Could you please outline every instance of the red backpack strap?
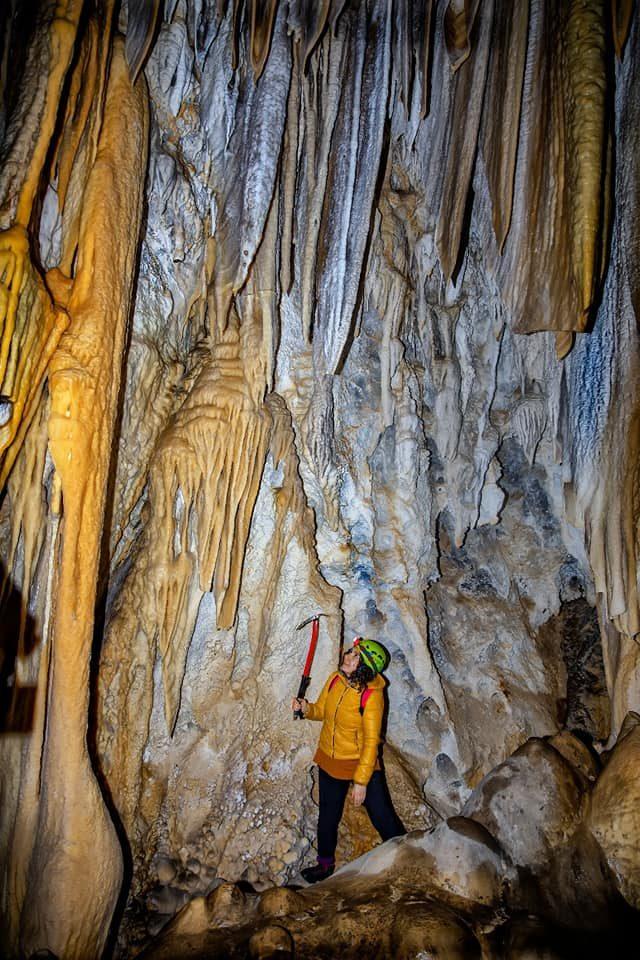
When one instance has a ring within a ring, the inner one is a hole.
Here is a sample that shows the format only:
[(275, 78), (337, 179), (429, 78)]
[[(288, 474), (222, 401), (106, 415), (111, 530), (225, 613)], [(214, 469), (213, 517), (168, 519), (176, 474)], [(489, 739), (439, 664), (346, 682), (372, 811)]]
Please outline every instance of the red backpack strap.
[(332, 679), (329, 685), (328, 692), (332, 690), (339, 679), (339, 675), (337, 673)]
[(362, 716), (367, 702), (373, 692), (373, 688), (367, 687), (361, 692), (360, 705), (360, 712)]

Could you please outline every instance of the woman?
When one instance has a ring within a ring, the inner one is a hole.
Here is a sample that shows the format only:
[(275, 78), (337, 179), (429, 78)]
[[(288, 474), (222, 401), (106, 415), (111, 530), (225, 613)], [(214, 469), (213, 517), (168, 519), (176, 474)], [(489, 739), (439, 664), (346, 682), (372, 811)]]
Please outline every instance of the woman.
[(378, 758), (384, 703), (384, 681), (380, 675), (387, 665), (389, 657), (385, 648), (374, 640), (356, 637), (352, 646), (343, 656), (340, 669), (329, 676), (315, 704), (303, 699), (293, 699), (292, 709), (301, 711), (306, 719), (323, 721), (318, 748), (314, 757), (319, 769), (319, 804), (317, 865), (302, 870), (302, 875), (310, 884), (326, 878), (334, 872), (338, 829), (349, 787), (352, 782), (352, 803), (357, 806), (364, 804), (371, 821), (383, 840), (406, 833), (392, 806)]

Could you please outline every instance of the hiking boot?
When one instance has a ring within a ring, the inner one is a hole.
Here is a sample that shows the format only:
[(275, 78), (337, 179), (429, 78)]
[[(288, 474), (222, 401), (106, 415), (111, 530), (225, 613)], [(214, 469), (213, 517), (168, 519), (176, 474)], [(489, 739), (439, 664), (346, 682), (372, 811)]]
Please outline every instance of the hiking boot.
[(334, 873), (335, 868), (334, 864), (327, 865), (318, 863), (314, 866), (304, 868), (301, 872), (302, 877), (310, 884), (318, 882), (328, 878)]

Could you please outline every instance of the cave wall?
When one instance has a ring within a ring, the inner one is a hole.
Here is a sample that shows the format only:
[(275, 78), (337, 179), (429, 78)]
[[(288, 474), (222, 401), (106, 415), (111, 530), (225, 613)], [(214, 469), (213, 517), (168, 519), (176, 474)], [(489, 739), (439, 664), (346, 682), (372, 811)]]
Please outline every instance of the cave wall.
[[(307, 638), (294, 627), (313, 612), (324, 612), (311, 696), (354, 632), (380, 637), (390, 650), (387, 773), (407, 826), (428, 825), (459, 811), (478, 782), (523, 742), (570, 726), (604, 745), (638, 703), (637, 493), (637, 20), (626, 3), (325, 3), (178, 3), (42, 5), (29, 33), (15, 12), (3, 24), (5, 58), (20, 53), (21, 77), (3, 103), (4, 140), (0, 195), (3, 288), (2, 392), (12, 399), (0, 435), (5, 493), (0, 514), (6, 601), (22, 611), (4, 643), (3, 807), (0, 826), (6, 869), (1, 890), (7, 952), (47, 946), (69, 957), (100, 953), (121, 881), (120, 853), (107, 808), (127, 838), (133, 861), (132, 901), (162, 915), (221, 876), (261, 884), (293, 877), (313, 840), (315, 810), (311, 766), (316, 730), (291, 721), (288, 705), (302, 666)], [(349, 814), (340, 853), (351, 857), (374, 840), (360, 816)], [(91, 895), (76, 838), (104, 849), (104, 871)], [(17, 693), (30, 689), (30, 714), (21, 720)]]

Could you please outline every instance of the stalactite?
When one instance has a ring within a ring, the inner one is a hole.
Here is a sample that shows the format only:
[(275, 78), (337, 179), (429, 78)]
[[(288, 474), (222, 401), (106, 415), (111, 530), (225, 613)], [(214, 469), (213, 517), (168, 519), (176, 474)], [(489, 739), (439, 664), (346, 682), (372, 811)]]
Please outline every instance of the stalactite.
[(132, 79), (134, 83), (142, 68), (152, 46), (161, 4), (161, 0), (128, 0), (128, 18), (125, 51)]
[(0, 454), (14, 447), (6, 457), (2, 477), (4, 483), (26, 432), (26, 428), (35, 409), (48, 363), (68, 321), (65, 313), (54, 303), (30, 257), (28, 230), (41, 174), (53, 136), (61, 91), (73, 52), (82, 3), (78, 0), (69, 0), (43, 18), (27, 56), (27, 71), (38, 77), (37, 89), (33, 84), (25, 85), (5, 135), (0, 166), (0, 361), (0, 388), (13, 402), (12, 417), (2, 428), (0, 435)]
[(241, 570), (253, 510), (268, 447), (270, 427), (268, 413), (256, 406), (243, 366), (237, 319), (213, 346), (211, 361), (205, 365), (186, 401), (159, 442), (151, 472), (150, 504), (153, 516), (148, 547), (153, 556), (165, 558), (156, 571), (150, 615), (156, 626), (163, 667), (167, 729), (173, 731), (179, 706), (186, 656), (198, 609), (200, 593), (214, 589), (218, 628), (232, 628), (236, 616)]
[(395, 410), (393, 395), (392, 380), (398, 368), (400, 348), (399, 333), (410, 302), (410, 289), (408, 281), (410, 256), (406, 239), (405, 211), (402, 201), (396, 199), (397, 193), (389, 191), (382, 194), (378, 205), (381, 214), (380, 233), (380, 246), (385, 270), (381, 264), (376, 268), (380, 278), (380, 289), (376, 297), (376, 310), (384, 319), (383, 336), (380, 348), (381, 376), (381, 412), (383, 427), (390, 427), (393, 423)]
[(573, 0), (566, 14), (566, 23), (562, 29), (564, 64), (562, 74), (567, 136), (567, 170), (571, 203), (571, 242), (570, 259), (580, 313), (574, 319), (575, 329), (582, 330), (586, 327), (595, 292), (595, 283), (599, 266), (602, 193), (606, 142), (605, 112), (606, 108), (605, 7), (603, 0)]
[(293, 268), (294, 250), (293, 246), (296, 182), (299, 147), (299, 133), (301, 121), (300, 101), (302, 82), (302, 73), (300, 48), (297, 43), (294, 47), (293, 67), (287, 109), (287, 119), (283, 142), (281, 166), (281, 184), (279, 193), (281, 206), (280, 215), (280, 258), (279, 281), (282, 292), (289, 294), (293, 280)]
[[(291, 75), (291, 55), (282, 8), (276, 19), (268, 62), (257, 86), (246, 65), (239, 67), (234, 86), (230, 91), (223, 77), (229, 70), (229, 21), (211, 48), (203, 72), (203, 122), (208, 135), (212, 159), (212, 188), (217, 207), (217, 219), (214, 239), (214, 274), (212, 282), (217, 324), (222, 330), (226, 323), (233, 296), (242, 289), (261, 240), (272, 199), (284, 131), (287, 96)], [(220, 89), (226, 90), (224, 97), (220, 97)]]
[(37, 78), (37, 82), (24, 85), (16, 108), (10, 120), (2, 150), (2, 163), (0, 167), (0, 228), (6, 229), (14, 224), (26, 229), (29, 223), (41, 173), (54, 131), (63, 84), (72, 57), (82, 6), (82, 0), (64, 0), (54, 9), (46, 8), (27, 57), (26, 74)]
[(347, 56), (348, 45), (344, 30), (338, 36), (329, 38), (322, 52), (322, 66), (320, 57), (313, 58), (303, 82), (303, 117), (301, 169), (296, 201), (300, 223), (299, 229), (301, 250), (298, 265), (301, 301), (302, 328), (305, 339), (310, 340), (316, 300), (316, 265), (323, 206), (327, 195), (329, 154), (340, 104), (340, 78)]
[[(439, 210), (436, 240), (445, 277), (450, 280), (458, 263), (469, 190), (475, 161), (489, 56), (491, 31), (493, 16), (493, 0), (485, 0), (480, 10), (477, 46), (472, 56), (459, 68), (455, 78), (455, 91), (449, 121), (450, 127), (442, 201)], [(458, 118), (464, 114), (465, 123), (460, 123)]]
[(511, 312), (513, 329), (519, 333), (539, 329), (573, 329), (579, 310), (568, 263), (569, 237), (568, 193), (562, 188), (566, 177), (566, 154), (555, 23), (550, 4), (541, 0), (532, 0), (530, 7), (529, 39), (525, 72), (512, 219), (509, 236), (498, 270), (503, 296)]
[(547, 416), (545, 402), (545, 398), (533, 395), (521, 399), (516, 406), (512, 421), (512, 429), (526, 455), (529, 464), (533, 465), (537, 448), (542, 438), (546, 426)]
[(394, 74), (397, 75), (400, 87), (400, 96), (405, 109), (405, 115), (407, 117), (411, 106), (412, 92), (414, 51), (413, 46), (413, 24), (411, 20), (411, 3), (401, 3), (394, 6), (393, 39), (393, 60)]
[(342, 102), (334, 133), (344, 148), (336, 154), (330, 166), (321, 232), (322, 239), (319, 253), (317, 318), (328, 370), (333, 373), (341, 367), (352, 335), (354, 315), (369, 233), (373, 202), (380, 161), (389, 86), (391, 34), (390, 7), (385, 3), (373, 3), (370, 9), (361, 4), (353, 21), (353, 45), (350, 52), (350, 73), (342, 91)]
[(418, 61), (421, 80), (421, 119), (425, 118), (428, 112), (430, 93), (431, 47), (433, 23), (435, 19), (433, 15), (434, 0), (423, 0), (415, 5), (416, 17), (414, 21), (414, 37), (417, 37)]
[(250, 57), (256, 83), (262, 73), (268, 56), (275, 19), (280, 0), (251, 0), (250, 47)]
[(564, 359), (570, 352), (574, 344), (575, 338), (575, 334), (570, 331), (560, 331), (555, 334), (556, 350), (556, 354), (559, 360)]
[[(38, 266), (32, 262), (26, 228), (30, 213), (25, 212), (34, 201), (39, 165), (45, 163), (48, 147), (53, 143), (55, 91), (61, 84), (62, 70), (70, 64), (80, 7), (70, 5), (63, 20), (53, 20), (49, 28), (53, 49), (56, 53), (48, 83), (47, 113), (39, 119), (39, 139), (22, 187), (22, 197), (14, 225), (0, 235), (0, 246), (5, 258), (4, 283), (7, 294), (5, 323), (0, 351), (0, 380), (4, 393), (13, 399), (12, 418), (0, 432), (0, 450), (5, 452), (0, 474), (0, 484), (8, 477), (37, 405), (50, 360), (69, 322), (66, 308), (72, 264), (76, 249), (79, 219), (86, 174), (93, 161), (97, 146), (97, 134), (100, 128), (111, 37), (112, 1), (100, 8), (98, 19), (89, 20), (81, 41), (80, 55), (74, 67), (61, 136), (54, 150), (54, 164), (57, 175), (57, 198), (59, 209), (63, 210), (63, 248), (66, 252), (59, 265), (45, 274), (44, 283)], [(75, 174), (77, 181), (67, 208), (65, 204), (71, 178)], [(19, 153), (21, 140), (9, 146)], [(10, 151), (7, 163), (9, 167), (14, 162)]]
[(0, 234), (0, 270), (4, 271), (0, 289), (5, 296), (0, 298), (0, 310), (5, 306), (1, 362), (2, 366), (2, 392), (13, 400), (11, 417), (0, 429), (0, 451), (3, 455), (0, 467), (0, 484), (4, 485), (23, 442), (30, 422), (38, 404), (44, 379), (51, 359), (69, 320), (63, 305), (53, 299), (29, 257), (27, 233), (21, 226), (17, 225)]
[(481, 147), (487, 171), (487, 177), (492, 206), (492, 220), (498, 248), (502, 252), (511, 221), (516, 158), (518, 143), (529, 15), (529, 0), (513, 4), (497, 3), (494, 13), (494, 27), (491, 45), (481, 137)]
[[(332, 0), (300, 0), (290, 12), (289, 17), (290, 24), (297, 25), (300, 33), (302, 48), (301, 52), (303, 69), (306, 71), (309, 59), (321, 37), (328, 22), (332, 4)], [(334, 9), (334, 18), (337, 14)], [(335, 1), (332, 6), (336, 7)]]
[[(71, 76), (68, 97), (61, 130), (53, 164), (56, 176), (56, 194), (59, 211), (64, 209), (68, 190), (79, 148), (87, 126), (91, 122), (90, 115), (99, 105), (99, 99), (96, 103), (96, 89), (106, 68), (106, 58), (100, 55), (100, 37), (99, 25), (95, 19), (90, 19), (82, 36), (77, 62)], [(110, 27), (105, 30), (107, 47), (110, 43)]]
[(611, 11), (612, 31), (616, 55), (620, 61), (622, 58), (624, 49), (629, 32), (632, 14), (634, 7), (634, 0), (612, 0), (610, 5)]
[(243, 354), (246, 359), (246, 377), (253, 386), (253, 397), (256, 405), (261, 404), (265, 390), (273, 391), (276, 360), (280, 329), (278, 303), (279, 298), (278, 275), (278, 260), (282, 261), (278, 236), (279, 216), (281, 208), (279, 186), (277, 183), (274, 196), (265, 227), (263, 239), (251, 269), (247, 283), (237, 303), (241, 324), (241, 331), (244, 337)]
[(505, 298), (512, 312), (514, 329), (521, 332), (543, 329), (582, 331), (586, 325), (594, 295), (594, 277), (599, 268), (602, 195), (604, 177), (606, 70), (604, 55), (604, 22), (601, 4), (555, 5), (535, 2), (531, 6), (528, 55), (523, 100), (513, 222), (499, 270)]
[(445, 13), (444, 24), (444, 38), (451, 61), (453, 69), (457, 70), (466, 60), (470, 56), (472, 41), (472, 33), (477, 12), (482, 0), (449, 0)]

